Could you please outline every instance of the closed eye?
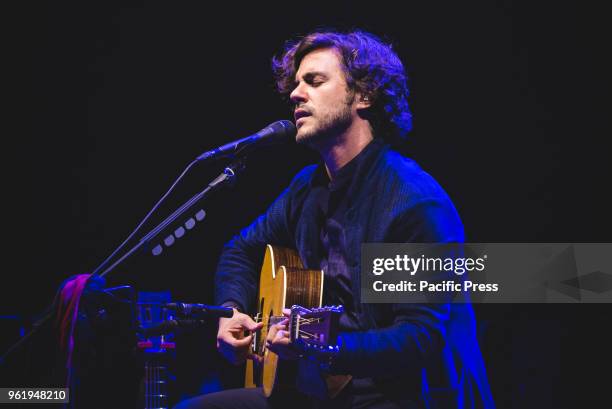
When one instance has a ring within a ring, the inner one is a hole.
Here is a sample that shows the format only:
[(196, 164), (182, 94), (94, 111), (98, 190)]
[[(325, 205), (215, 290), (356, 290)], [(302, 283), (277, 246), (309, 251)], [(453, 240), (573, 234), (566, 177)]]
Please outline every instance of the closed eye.
[(308, 84), (312, 86), (318, 86), (325, 82), (326, 78), (323, 74), (319, 73), (309, 73), (303, 76), (304, 80), (307, 84)]
[[(327, 76), (322, 73), (318, 72), (310, 72), (305, 74), (304, 74), (302, 78), (305, 83), (313, 87), (317, 87), (323, 84), (327, 80)], [(298, 87), (299, 85), (299, 81), (294, 82), (294, 89)]]

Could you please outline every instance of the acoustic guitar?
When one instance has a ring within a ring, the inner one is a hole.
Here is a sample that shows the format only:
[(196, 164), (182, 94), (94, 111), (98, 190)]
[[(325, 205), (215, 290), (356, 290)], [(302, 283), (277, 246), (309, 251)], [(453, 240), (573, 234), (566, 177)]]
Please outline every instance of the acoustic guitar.
[[(279, 383), (283, 383), (279, 371), (279, 358), (276, 354), (266, 348), (265, 343), (269, 327), (287, 318), (283, 314), (283, 309), (290, 308), (292, 312), (289, 322), (289, 329), (291, 341), (303, 350), (317, 348), (334, 350), (336, 342), (338, 318), (342, 310), (338, 307), (322, 307), (324, 272), (320, 270), (305, 269), (297, 252), (290, 249), (267, 245), (260, 275), (260, 280), (257, 312), (254, 318), (256, 322), (263, 322), (263, 329), (252, 338), (251, 353), (259, 355), (262, 359), (246, 361), (245, 388), (261, 387), (268, 398)], [(335, 397), (352, 378), (348, 375), (326, 375), (325, 380), (329, 398)]]

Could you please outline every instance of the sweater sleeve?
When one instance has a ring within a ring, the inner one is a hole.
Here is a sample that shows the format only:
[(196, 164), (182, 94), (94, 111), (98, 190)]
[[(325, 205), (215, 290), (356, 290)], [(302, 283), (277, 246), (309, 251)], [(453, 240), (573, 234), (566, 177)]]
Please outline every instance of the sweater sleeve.
[(220, 305), (228, 305), (233, 304), (240, 311), (247, 312), (253, 307), (258, 287), (259, 270), (262, 264), (266, 244), (288, 245), (291, 241), (291, 237), (288, 227), (288, 204), (289, 188), (276, 199), (263, 215), (259, 216), (252, 224), (245, 228), (225, 245), (217, 267), (215, 278), (215, 304)]
[(215, 304), (220, 305), (230, 305), (242, 312), (248, 313), (254, 308), (259, 282), (259, 274), (263, 260), (266, 244), (272, 244), (290, 248), (295, 248), (295, 241), (291, 222), (295, 217), (300, 200), (294, 199), (307, 186), (315, 169), (314, 164), (301, 170), (294, 178), (288, 187), (272, 204), (263, 215), (259, 216), (255, 221), (226, 243), (222, 252), (215, 277)]

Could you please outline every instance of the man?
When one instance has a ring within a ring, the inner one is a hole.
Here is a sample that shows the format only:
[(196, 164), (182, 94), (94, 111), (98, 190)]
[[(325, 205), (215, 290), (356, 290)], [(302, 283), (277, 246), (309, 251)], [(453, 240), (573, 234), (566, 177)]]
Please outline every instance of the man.
[[(329, 401), (313, 401), (304, 397), (294, 399), (290, 406), (395, 408), (472, 407), (489, 407), (493, 405), (476, 339), (473, 312), (468, 304), (361, 304), (360, 299), (360, 245), (365, 242), (463, 242), (463, 228), (451, 201), (437, 183), (412, 161), (391, 150), (384, 141), (398, 141), (411, 129), (411, 117), (408, 109), (406, 79), (402, 63), (390, 47), (371, 34), (356, 31), (347, 33), (315, 32), (288, 46), (281, 56), (272, 60), (279, 90), (293, 102), (298, 142), (310, 146), (321, 155), (322, 164), (305, 168), (264, 214), (227, 244), (220, 259), (216, 279), (216, 302), (235, 308), (233, 318), (220, 319), (217, 342), (219, 351), (232, 363), (241, 364), (246, 360), (253, 332), (262, 328), (247, 315), (254, 311), (260, 267), (266, 243), (295, 248), (307, 268), (325, 271), (324, 305), (344, 305), (345, 311), (341, 317), (340, 351), (326, 370), (332, 374), (351, 374), (352, 381), (337, 397)], [(240, 389), (206, 395), (184, 403), (180, 407), (224, 407), (257, 408), (276, 407), (276, 402), (265, 398), (260, 389)], [(282, 359), (297, 359), (289, 344), (286, 325), (282, 323), (270, 328), (266, 345)]]

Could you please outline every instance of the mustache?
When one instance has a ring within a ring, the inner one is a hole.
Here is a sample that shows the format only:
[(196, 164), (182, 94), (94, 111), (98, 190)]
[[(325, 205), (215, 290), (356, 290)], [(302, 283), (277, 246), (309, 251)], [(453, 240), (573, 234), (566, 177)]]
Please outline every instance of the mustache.
[(314, 111), (315, 110), (304, 105), (295, 105), (293, 109), (294, 112), (299, 109), (300, 110), (304, 111), (307, 113), (312, 115), (312, 114)]

